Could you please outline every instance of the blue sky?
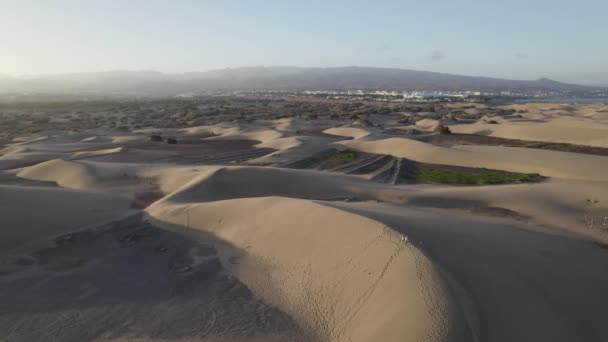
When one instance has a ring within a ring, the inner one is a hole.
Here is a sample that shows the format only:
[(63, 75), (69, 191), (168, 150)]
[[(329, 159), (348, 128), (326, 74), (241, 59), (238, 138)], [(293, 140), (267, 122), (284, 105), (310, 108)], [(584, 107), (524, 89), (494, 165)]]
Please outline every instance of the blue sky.
[(507, 1), (316, 1), (234, 0), (219, 1), (53, 0), (0, 0), (0, 73), (16, 75), (128, 69), (170, 72), (200, 71), (228, 67), (267, 65), (328, 66), (364, 66), (393, 67), (461, 74), (523, 79), (547, 77), (563, 81), (608, 85), (608, 1), (517, 0)]

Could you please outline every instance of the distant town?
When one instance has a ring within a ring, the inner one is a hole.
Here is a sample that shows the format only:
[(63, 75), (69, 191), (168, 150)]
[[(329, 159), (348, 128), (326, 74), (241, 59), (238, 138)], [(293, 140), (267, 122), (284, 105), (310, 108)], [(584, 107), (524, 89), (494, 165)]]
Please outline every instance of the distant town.
[(541, 99), (597, 98), (608, 98), (608, 87), (569, 84), (545, 78), (534, 80), (515, 80), (445, 74), (432, 72), (400, 69), (360, 67), (309, 68), (289, 67), (245, 67), (178, 74), (167, 74), (151, 71), (115, 71), (53, 75), (45, 77), (22, 78), (16, 77), (0, 77), (0, 101), (6, 98), (10, 101), (28, 100), (51, 95), (62, 97), (71, 95), (92, 98), (183, 98), (205, 96), (242, 96), (318, 98), (335, 99), (347, 101), (408, 102), (462, 102), (521, 101)]
[(507, 90), (495, 92), (487, 91), (406, 91), (382, 90), (312, 90), (296, 91), (274, 90), (260, 90), (258, 91), (223, 91), (207, 92), (203, 94), (187, 93), (178, 95), (177, 97), (194, 97), (202, 95), (231, 96), (262, 96), (303, 97), (320, 98), (336, 100), (365, 101), (390, 102), (410, 102), (417, 103), (440, 102), (486, 102), (492, 100), (528, 100), (551, 99), (580, 98), (608, 98), (608, 90), (597, 90), (583, 94), (575, 94), (568, 92), (535, 90), (531, 91), (511, 91)]

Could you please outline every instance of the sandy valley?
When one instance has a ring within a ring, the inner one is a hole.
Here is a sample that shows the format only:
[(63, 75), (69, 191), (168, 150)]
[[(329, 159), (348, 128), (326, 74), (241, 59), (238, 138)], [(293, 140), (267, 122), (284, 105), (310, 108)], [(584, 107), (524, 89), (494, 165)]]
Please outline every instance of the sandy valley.
[(79, 105), (77, 111), (63, 110), (60, 104), (24, 106), (2, 105), (0, 160), (0, 341), (94, 340), (137, 341), (474, 341), (481, 342), (608, 341), (608, 124), (608, 104), (519, 103), (496, 106), (466, 103), (414, 105), (272, 99), (212, 98), (206, 102), (180, 101)]

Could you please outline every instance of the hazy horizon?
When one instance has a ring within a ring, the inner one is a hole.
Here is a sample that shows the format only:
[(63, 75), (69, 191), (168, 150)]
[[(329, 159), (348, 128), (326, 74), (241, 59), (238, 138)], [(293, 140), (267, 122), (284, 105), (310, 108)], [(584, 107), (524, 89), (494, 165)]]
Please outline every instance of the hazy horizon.
[[(312, 66), (304, 67), (296, 65), (246, 65), (240, 66), (220, 68), (205, 70), (194, 70), (179, 72), (167, 72), (159, 70), (147, 69), (111, 69), (95, 71), (74, 71), (55, 73), (23, 74), (18, 74), (0, 73), (0, 77), (7, 77), (15, 79), (24, 79), (22, 80), (50, 77), (84, 74), (122, 73), (158, 73), (164, 75), (182, 75), (192, 73), (204, 73), (217, 71), (262, 68), (288, 68), (311, 69), (353, 68), (393, 69), (418, 71), (429, 72), (437, 72), (430, 70), (424, 70), (393, 67), (381, 67), (358, 65), (350, 65), (326, 67), (322, 66)], [(495, 77), (484, 75), (469, 75), (446, 72), (439, 72), (437, 73), (469, 77), (479, 77), (512, 80), (533, 81), (543, 79), (548, 79), (559, 82), (595, 86), (608, 86), (608, 84), (603, 84), (568, 82), (548, 77), (541, 77), (534, 79), (520, 79), (499, 77)]]
[[(22, 74), (18, 74), (0, 73), (0, 77), (3, 76), (18, 79), (26, 79), (31, 78), (60, 76), (82, 74), (123, 73), (157, 73), (165, 75), (179, 75), (193, 73), (202, 73), (227, 70), (252, 69), (255, 68), (288, 68), (311, 69), (353, 68), (393, 69), (418, 71), (429, 72), (437, 72), (430, 70), (413, 69), (394, 67), (383, 67), (359, 65), (354, 65), (332, 66), (328, 67), (324, 66), (306, 66), (306, 67), (295, 65), (245, 65), (239, 66), (219, 68), (204, 70), (193, 70), (178, 72), (167, 72), (159, 70), (149, 69), (110, 69), (94, 71), (73, 71), (54, 73)], [(437, 73), (448, 74), (459, 76), (496, 78), (500, 79), (503, 77), (495, 77), (483, 75), (469, 75), (446, 72), (439, 72)], [(503, 78), (510, 80), (537, 80), (547, 78), (556, 81), (563, 82), (560, 80), (547, 77), (540, 77), (536, 79), (515, 79)]]
[(151, 70), (166, 73), (193, 72), (247, 66), (291, 65), (305, 67), (365, 66), (420, 70), (463, 75), (528, 80), (548, 78), (570, 83), (597, 85), (608, 85), (608, 48), (602, 43), (608, 24), (604, 19), (608, 3), (588, 0), (575, 3), (564, 1), (515, 1), (507, 3), (452, 3), (443, 1), (423, 4), (386, 1), (381, 3), (359, 2), (312, 2), (298, 3), (241, 1), (229, 4), (206, 1), (132, 1), (128, 3), (64, 0), (52, 2), (31, 0), (27, 1), (7, 1), (0, 16), (0, 38), (3, 42), (4, 53), (0, 55), (0, 75), (42, 75), (115, 70)]

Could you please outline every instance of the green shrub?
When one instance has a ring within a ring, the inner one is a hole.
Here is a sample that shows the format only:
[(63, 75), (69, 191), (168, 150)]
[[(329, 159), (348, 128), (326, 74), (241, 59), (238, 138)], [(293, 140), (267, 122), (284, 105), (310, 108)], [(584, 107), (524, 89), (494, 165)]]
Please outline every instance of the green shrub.
[(343, 162), (349, 162), (354, 160), (358, 157), (358, 153), (355, 151), (347, 150), (345, 151), (341, 151), (335, 154), (331, 157), (331, 159)]
[(480, 185), (489, 184), (495, 184), (523, 182), (538, 180), (541, 175), (534, 173), (517, 173), (498, 171), (484, 170), (478, 173), (469, 173), (455, 172), (429, 168), (421, 168), (416, 171), (416, 177), (419, 181), (432, 183), (455, 184), (476, 184)]

